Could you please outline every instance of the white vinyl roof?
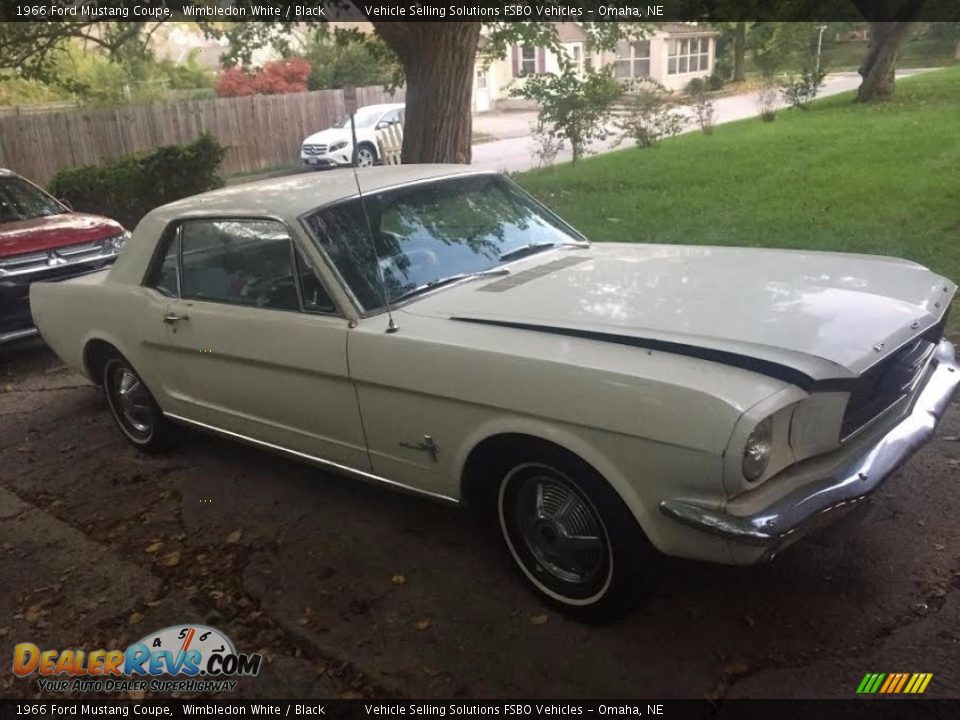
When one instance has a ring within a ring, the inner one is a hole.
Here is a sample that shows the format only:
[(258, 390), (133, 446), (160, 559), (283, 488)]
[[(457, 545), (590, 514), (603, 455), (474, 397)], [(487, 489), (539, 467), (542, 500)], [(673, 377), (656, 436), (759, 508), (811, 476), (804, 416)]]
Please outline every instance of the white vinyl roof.
[[(165, 225), (171, 220), (188, 215), (266, 215), (294, 219), (320, 206), (357, 195), (357, 181), (351, 169), (338, 169), (326, 171), (309, 172), (237, 185), (189, 197), (157, 208), (149, 213), (142, 222), (152, 224), (158, 221)], [(476, 172), (470, 166), (449, 164), (409, 164), (411, 165), (380, 166), (358, 169), (356, 175), (364, 194), (407, 183)]]

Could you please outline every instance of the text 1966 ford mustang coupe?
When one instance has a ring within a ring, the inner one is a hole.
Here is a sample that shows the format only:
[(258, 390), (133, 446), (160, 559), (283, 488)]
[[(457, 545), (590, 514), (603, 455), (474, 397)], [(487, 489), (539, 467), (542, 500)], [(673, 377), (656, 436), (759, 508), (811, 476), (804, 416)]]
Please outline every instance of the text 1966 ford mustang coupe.
[(360, 170), (361, 203), (352, 173), (284, 178), (207, 193), (156, 209), (143, 219), (113, 269), (55, 284), (33, 285), (32, 312), (44, 338), (66, 363), (103, 385), (110, 412), (129, 441), (146, 452), (168, 448), (177, 423), (206, 429), (358, 476), (438, 498), (488, 508), (515, 563), (538, 592), (571, 611), (591, 615), (621, 605), (652, 551), (715, 562), (747, 564), (770, 558), (786, 545), (873, 493), (902, 462), (931, 437), (960, 379), (952, 345), (941, 337), (956, 284), (913, 263), (885, 257), (751, 249), (591, 243), (505, 178), (456, 166), (410, 165)]

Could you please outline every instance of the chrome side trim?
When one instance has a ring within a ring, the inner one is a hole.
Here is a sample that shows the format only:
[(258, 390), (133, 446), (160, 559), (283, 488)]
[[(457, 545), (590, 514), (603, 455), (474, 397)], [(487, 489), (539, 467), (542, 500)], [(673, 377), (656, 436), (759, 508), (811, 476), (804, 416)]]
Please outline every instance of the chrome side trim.
[(27, 328), (0, 334), (0, 345), (10, 342), (35, 336), (39, 334), (39, 330), (35, 327)]
[(925, 385), (916, 397), (910, 413), (844, 469), (834, 475), (798, 488), (769, 506), (750, 515), (741, 516), (703, 506), (693, 502), (669, 499), (660, 503), (660, 512), (680, 523), (731, 541), (748, 545), (768, 546), (768, 558), (785, 544), (798, 538), (814, 527), (842, 514), (844, 510), (865, 499), (932, 437), (949, 404), (960, 381), (960, 371), (952, 344), (943, 339), (937, 347), (935, 358), (936, 366)]
[(168, 412), (164, 412), (165, 417), (176, 422), (191, 426), (288, 456), (366, 480), (386, 485), (398, 490), (428, 497), (448, 504), (459, 505), (459, 500), (442, 494), (416, 488), (375, 474), (360, 470), (315, 456), (254, 438)]

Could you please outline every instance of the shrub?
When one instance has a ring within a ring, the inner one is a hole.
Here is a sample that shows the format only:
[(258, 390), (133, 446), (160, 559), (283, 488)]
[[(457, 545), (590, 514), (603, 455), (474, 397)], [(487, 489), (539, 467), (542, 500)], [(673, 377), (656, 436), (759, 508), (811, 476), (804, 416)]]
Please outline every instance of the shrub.
[(694, 102), (691, 106), (695, 119), (703, 134), (708, 136), (712, 134), (715, 123), (715, 109), (711, 100), (703, 92), (694, 98)]
[(782, 92), (785, 99), (791, 106), (801, 109), (807, 109), (810, 102), (815, 99), (824, 80), (826, 73), (822, 70), (817, 70), (813, 68), (805, 68), (798, 78), (783, 83)]
[(526, 78), (523, 86), (511, 90), (511, 95), (533, 100), (539, 104), (538, 122), (542, 128), (549, 128), (555, 139), (569, 141), (572, 151), (572, 161), (575, 162), (587, 152), (587, 146), (595, 140), (605, 139), (609, 134), (606, 124), (611, 117), (613, 104), (622, 93), (622, 87), (607, 69), (589, 70), (580, 78), (573, 64), (560, 56), (560, 73), (534, 75)]
[(706, 79), (707, 86), (710, 91), (716, 91), (720, 90), (724, 87), (726, 80), (726, 76), (723, 71), (719, 69), (715, 69), (713, 73)]
[(116, 161), (99, 165), (60, 170), (50, 181), (48, 188), (53, 195), (70, 203), (76, 210), (111, 217), (128, 228), (133, 228), (145, 214), (154, 208), (181, 198), (197, 194), (224, 185), (219, 173), (225, 149), (210, 134), (204, 134), (192, 143), (159, 147), (153, 152), (129, 156)]
[(564, 140), (562, 136), (558, 136), (554, 129), (545, 124), (541, 118), (531, 124), (531, 136), (536, 146), (534, 154), (539, 160), (538, 167), (552, 167), (557, 157), (564, 147)]
[(639, 148), (647, 148), (659, 144), (662, 138), (676, 135), (681, 132), (685, 123), (684, 116), (676, 110), (674, 101), (665, 87), (653, 80), (645, 80), (636, 85), (626, 103), (626, 113), (617, 119), (617, 126), (623, 132), (620, 141), (631, 137)]
[(291, 58), (289, 59), (266, 63), (263, 68), (255, 71), (234, 67), (223, 70), (217, 78), (215, 89), (219, 97), (234, 97), (260, 94), (267, 95), (303, 92), (307, 91), (307, 80), (312, 70), (310, 64), (302, 58)]
[(690, 80), (687, 84), (685, 90), (687, 95), (694, 97), (701, 95), (707, 91), (707, 84), (704, 78), (697, 77)]
[(756, 99), (757, 106), (760, 113), (761, 120), (765, 122), (772, 122), (775, 120), (780, 98), (780, 90), (778, 86), (775, 82), (769, 81), (763, 84), (757, 94)]

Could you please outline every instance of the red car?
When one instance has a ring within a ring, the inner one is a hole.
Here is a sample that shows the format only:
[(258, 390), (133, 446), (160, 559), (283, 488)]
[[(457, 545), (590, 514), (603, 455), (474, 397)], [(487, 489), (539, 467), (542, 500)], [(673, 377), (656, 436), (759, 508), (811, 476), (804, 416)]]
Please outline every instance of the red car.
[(35, 281), (57, 281), (97, 271), (112, 265), (130, 235), (120, 224), (107, 218), (75, 212), (40, 188), (13, 172), (0, 168), (0, 345), (37, 334), (29, 309), (29, 285)]

